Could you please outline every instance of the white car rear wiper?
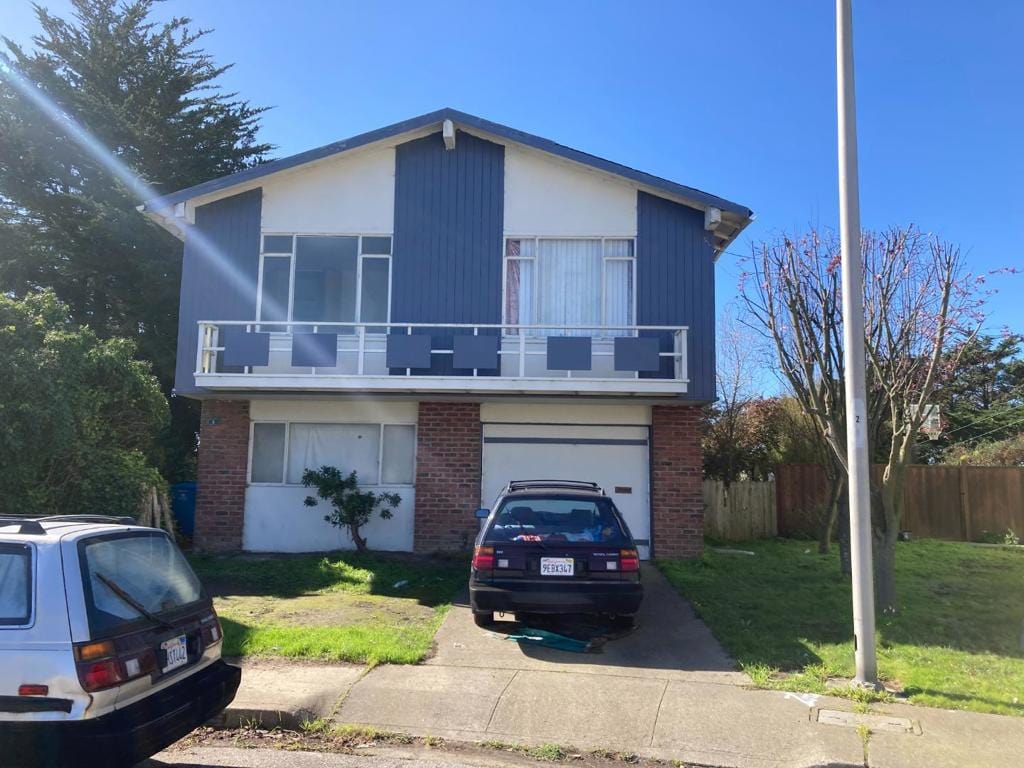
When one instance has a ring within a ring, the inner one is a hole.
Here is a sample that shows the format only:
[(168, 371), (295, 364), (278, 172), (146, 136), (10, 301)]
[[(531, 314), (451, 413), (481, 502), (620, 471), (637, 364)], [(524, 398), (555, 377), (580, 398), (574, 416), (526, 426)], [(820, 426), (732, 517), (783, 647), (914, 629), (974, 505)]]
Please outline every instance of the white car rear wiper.
[(168, 629), (175, 629), (174, 625), (158, 617), (149, 611), (137, 600), (110, 578), (96, 571), (95, 577), (110, 589), (115, 595), (145, 618), (156, 624)]

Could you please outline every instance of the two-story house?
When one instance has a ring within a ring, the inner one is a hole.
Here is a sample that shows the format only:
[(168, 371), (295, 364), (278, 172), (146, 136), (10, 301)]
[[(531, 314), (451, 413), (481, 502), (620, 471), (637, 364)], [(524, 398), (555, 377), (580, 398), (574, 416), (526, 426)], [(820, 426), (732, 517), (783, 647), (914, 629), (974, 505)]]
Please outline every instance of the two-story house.
[(184, 240), (176, 394), (202, 400), (196, 545), (207, 550), (320, 551), (352, 546), (346, 535), (323, 521), (324, 509), (304, 507), (303, 469), (327, 465), (356, 470), (362, 485), (398, 492), (403, 500), (390, 521), (375, 519), (365, 529), (371, 548), (424, 551), (469, 547), (479, 524), (472, 513), (511, 479), (566, 478), (600, 482), (623, 512), (644, 555), (693, 556), (702, 546), (700, 407), (715, 398), (714, 264), (717, 256), (751, 220), (749, 208), (456, 110), (445, 109), (148, 201), (139, 209)]

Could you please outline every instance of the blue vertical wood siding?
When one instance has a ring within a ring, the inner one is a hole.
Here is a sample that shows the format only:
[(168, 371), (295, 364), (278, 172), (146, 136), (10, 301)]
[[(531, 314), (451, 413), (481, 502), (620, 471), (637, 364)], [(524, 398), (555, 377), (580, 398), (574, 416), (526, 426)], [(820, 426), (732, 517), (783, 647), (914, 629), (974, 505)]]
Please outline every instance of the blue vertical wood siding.
[(196, 360), (198, 333), (197, 322), (201, 320), (255, 320), (260, 241), (262, 189), (255, 189), (198, 207), (195, 212), (195, 225), (186, 232), (183, 257), (176, 366), (175, 391), (179, 394), (198, 393), (193, 376)]
[[(501, 323), (501, 304), (505, 147), (459, 131), (454, 150), (446, 150), (440, 132), (402, 144), (396, 148), (394, 232), (391, 309), (393, 322)], [(453, 372), (451, 357), (435, 356), (431, 370), (418, 372), (442, 374)], [(451, 333), (439, 332), (433, 335), (439, 343), (450, 344)]]
[[(712, 402), (715, 398), (715, 309), (714, 254), (711, 234), (704, 230), (704, 216), (701, 211), (643, 192), (638, 192), (637, 285), (637, 322), (641, 325), (683, 325), (689, 327), (688, 342), (689, 385), (686, 399)], [(672, 351), (672, 340), (662, 334), (662, 351)], [(661, 373), (641, 374), (654, 377), (669, 375), (667, 362)]]

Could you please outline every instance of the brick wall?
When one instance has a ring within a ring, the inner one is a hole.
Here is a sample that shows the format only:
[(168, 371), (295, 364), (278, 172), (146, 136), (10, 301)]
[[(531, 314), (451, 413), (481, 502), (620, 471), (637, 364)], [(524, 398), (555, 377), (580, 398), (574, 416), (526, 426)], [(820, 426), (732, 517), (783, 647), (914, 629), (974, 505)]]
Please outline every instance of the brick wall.
[(479, 403), (420, 402), (417, 431), (417, 454), (414, 541), (414, 551), (427, 553), (445, 550), (458, 550), (471, 547), (479, 527), (473, 511), (479, 506), (481, 483), (482, 437)]
[(250, 418), (248, 401), (203, 400), (198, 459), (198, 479), (194, 543), (197, 549), (207, 551), (236, 551), (241, 549), (247, 469)]
[(702, 410), (700, 406), (674, 406), (661, 405), (652, 407), (652, 429), (651, 466), (652, 484), (651, 494), (653, 513), (655, 556), (692, 558), (701, 556), (703, 548), (702, 447)]

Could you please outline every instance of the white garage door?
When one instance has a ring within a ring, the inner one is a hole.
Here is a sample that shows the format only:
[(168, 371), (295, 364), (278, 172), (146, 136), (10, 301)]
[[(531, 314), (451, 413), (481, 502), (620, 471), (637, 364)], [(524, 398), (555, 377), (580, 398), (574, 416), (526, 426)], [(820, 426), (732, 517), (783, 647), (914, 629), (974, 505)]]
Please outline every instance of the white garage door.
[(503, 487), (512, 480), (539, 479), (558, 479), (596, 482), (611, 496), (624, 517), (639, 546), (641, 557), (646, 560), (649, 555), (650, 530), (649, 477), (649, 429), (645, 426), (557, 425), (484, 423), (483, 431), (482, 504), (489, 508)]

